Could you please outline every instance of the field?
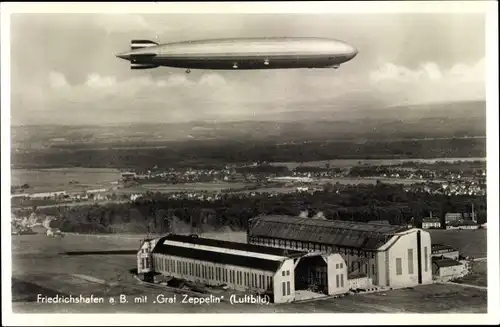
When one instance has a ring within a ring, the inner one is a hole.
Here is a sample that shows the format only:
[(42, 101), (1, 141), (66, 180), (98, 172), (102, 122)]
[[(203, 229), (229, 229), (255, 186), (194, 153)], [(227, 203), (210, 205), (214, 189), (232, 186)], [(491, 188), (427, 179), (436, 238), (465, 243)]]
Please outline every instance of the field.
[(62, 168), (58, 169), (11, 169), (11, 186), (19, 186), (28, 183), (31, 187), (24, 192), (29, 193), (37, 193), (53, 191), (79, 191), (83, 190), (105, 188), (110, 187), (110, 182), (117, 181), (121, 178), (120, 172), (116, 169), (96, 168)]
[(432, 243), (439, 243), (449, 245), (460, 250), (460, 253), (465, 256), (470, 256), (474, 258), (482, 258), (487, 257), (487, 229), (480, 229), (478, 230), (430, 230), (432, 241)]
[(229, 189), (237, 189), (242, 188), (246, 185), (243, 183), (213, 182), (214, 183), (207, 182), (203, 183), (198, 183), (169, 184), (164, 183), (144, 184), (137, 186), (117, 190), (117, 194), (144, 193), (147, 191), (155, 192), (170, 193), (192, 191), (209, 191), (219, 191)]
[[(152, 289), (140, 284), (132, 277), (130, 270), (136, 267), (135, 255), (127, 254), (111, 254), (103, 251), (136, 251), (144, 235), (68, 235), (61, 239), (48, 238), (42, 235), (34, 235), (12, 236), (12, 253), (13, 311), (34, 313), (57, 312), (64, 313), (68, 312), (95, 313), (102, 312), (157, 313), (264, 313), (268, 312), (309, 313), (329, 313), (426, 312), (464, 312), (465, 308), (472, 312), (486, 312), (486, 292), (457, 285), (430, 285), (376, 294), (350, 296), (337, 299), (330, 298), (302, 303), (297, 303), (282, 305), (258, 305), (244, 304), (232, 305), (226, 302), (218, 304), (202, 305), (179, 303), (165, 305), (152, 302), (158, 294), (173, 295), (172, 291)], [(149, 300), (142, 304), (133, 303), (121, 304), (52, 304), (36, 303), (37, 294), (51, 296), (57, 293), (76, 296), (83, 295), (103, 296), (106, 300), (124, 294), (131, 298), (141, 295), (147, 295)], [(245, 233), (238, 232), (220, 234), (214, 233), (206, 234), (207, 237), (240, 241), (245, 241)], [(66, 253), (83, 251), (97, 251), (103, 253), (74, 255)]]
[(272, 165), (281, 166), (286, 166), (290, 169), (294, 169), (299, 166), (318, 167), (325, 167), (328, 163), (330, 167), (343, 168), (366, 165), (375, 166), (385, 166), (394, 165), (411, 162), (422, 163), (422, 164), (427, 163), (431, 164), (437, 161), (451, 163), (459, 161), (471, 162), (474, 161), (485, 161), (485, 158), (446, 158), (424, 159), (413, 159), (341, 159), (314, 161), (300, 162), (273, 162)]

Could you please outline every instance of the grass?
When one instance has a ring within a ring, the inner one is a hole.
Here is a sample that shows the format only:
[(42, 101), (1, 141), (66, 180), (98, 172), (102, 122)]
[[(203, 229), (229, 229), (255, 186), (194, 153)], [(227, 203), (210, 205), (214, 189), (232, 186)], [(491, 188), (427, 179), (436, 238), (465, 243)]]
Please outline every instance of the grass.
[(465, 256), (470, 256), (477, 258), (487, 257), (487, 229), (480, 229), (478, 230), (430, 230), (432, 243), (439, 243), (449, 245), (455, 248), (459, 249), (460, 253)]
[[(412, 312), (459, 312), (464, 308), (476, 312), (486, 312), (486, 292), (457, 285), (429, 285), (377, 294), (358, 295), (335, 299), (331, 298), (305, 303), (298, 303), (282, 305), (258, 306), (248, 304), (232, 305), (228, 303), (213, 305), (194, 305), (179, 303), (166, 305), (153, 303), (154, 298), (161, 292), (157, 289), (152, 289), (138, 283), (130, 274), (130, 270), (136, 267), (136, 256), (128, 254), (111, 254), (111, 251), (121, 251), (137, 249), (144, 235), (79, 235), (67, 234), (64, 238), (58, 239), (48, 238), (42, 235), (32, 235), (12, 236), (12, 254), (13, 308), (14, 312), (44, 313), (64, 313), (68, 312), (89, 313), (107, 312), (152, 313), (293, 313), (305, 312), (326, 313), (337, 312), (341, 313)], [(106, 304), (45, 304), (36, 302), (37, 293), (46, 295), (63, 294), (76, 296), (85, 295), (104, 296), (106, 301), (111, 297), (117, 297), (121, 294), (126, 294), (131, 299), (139, 295), (147, 295), (149, 299), (148, 303), (140, 304), (131, 303), (118, 305)], [(235, 241), (245, 241), (245, 232), (233, 233), (209, 233), (204, 236)], [(67, 255), (66, 252), (80, 252), (102, 251), (102, 254)], [(92, 278), (116, 284), (111, 286), (90, 282)], [(85, 280), (76, 274), (92, 277)], [(174, 295), (162, 289), (161, 294)]]
[(473, 262), (472, 267), (472, 272), (468, 275), (465, 276), (459, 280), (455, 281), (455, 282), (474, 285), (481, 286), (487, 286), (487, 261), (485, 260), (483, 261), (477, 261)]
[[(101, 168), (97, 169), (87, 168), (75, 168), (55, 169), (11, 169), (11, 185), (22, 185), (26, 183), (32, 186), (24, 192), (29, 193), (36, 193), (54, 191), (78, 191), (92, 189), (104, 188), (109, 187), (111, 182), (118, 181), (121, 177), (119, 170)], [(77, 181), (77, 184), (70, 184), (71, 181)]]

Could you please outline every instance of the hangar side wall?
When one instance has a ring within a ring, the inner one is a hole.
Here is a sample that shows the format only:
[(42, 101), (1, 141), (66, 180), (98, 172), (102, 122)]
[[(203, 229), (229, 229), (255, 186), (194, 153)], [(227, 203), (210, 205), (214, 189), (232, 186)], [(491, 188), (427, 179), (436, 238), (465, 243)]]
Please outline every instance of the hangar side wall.
[(285, 260), (273, 277), (274, 282), (273, 286), (274, 302), (279, 303), (292, 302), (295, 298), (295, 275), (294, 271), (295, 267), (293, 259)]
[[(380, 261), (379, 274), (385, 273), (385, 285), (391, 287), (403, 287), (429, 283), (432, 282), (431, 251), (431, 241), (429, 232), (413, 230), (411, 232), (394, 236), (395, 240), (387, 249), (377, 256)], [(420, 242), (416, 239), (420, 236)], [(418, 255), (421, 259), (419, 264)]]

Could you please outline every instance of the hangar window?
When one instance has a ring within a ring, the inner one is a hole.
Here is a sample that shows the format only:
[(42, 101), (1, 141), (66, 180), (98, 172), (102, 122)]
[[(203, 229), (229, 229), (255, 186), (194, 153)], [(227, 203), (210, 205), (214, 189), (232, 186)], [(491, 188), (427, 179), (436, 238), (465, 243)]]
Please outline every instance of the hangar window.
[(428, 248), (426, 247), (424, 247), (424, 262), (425, 272), (429, 271), (428, 270)]
[(282, 282), (282, 292), (283, 296), (286, 296), (286, 283), (284, 282)]
[(291, 295), (291, 292), (290, 281), (287, 281), (287, 295)]
[(401, 258), (396, 258), (396, 275), (402, 275), (402, 262)]
[(413, 256), (413, 249), (408, 249), (408, 272), (409, 274), (413, 274), (414, 273)]
[(343, 289), (344, 285), (344, 275), (342, 274), (340, 275), (341, 279), (341, 286)]
[(340, 281), (339, 283), (340, 279), (338, 273), (336, 276), (336, 287), (339, 288), (340, 286)]

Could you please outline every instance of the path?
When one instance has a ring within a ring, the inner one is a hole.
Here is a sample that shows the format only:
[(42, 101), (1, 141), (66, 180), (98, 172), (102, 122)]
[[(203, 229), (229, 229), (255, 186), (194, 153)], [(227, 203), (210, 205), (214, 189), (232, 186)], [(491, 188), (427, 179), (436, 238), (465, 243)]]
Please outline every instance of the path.
[(445, 282), (445, 284), (458, 285), (463, 287), (467, 287), (474, 288), (482, 290), (487, 290), (487, 287), (483, 286), (474, 285), (470, 284), (459, 283), (451, 282)]

